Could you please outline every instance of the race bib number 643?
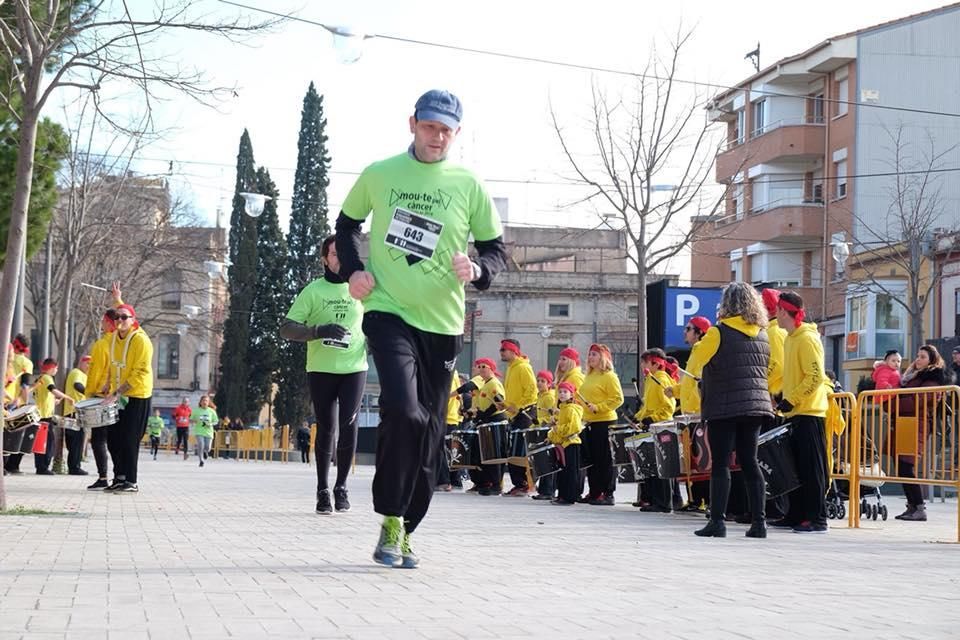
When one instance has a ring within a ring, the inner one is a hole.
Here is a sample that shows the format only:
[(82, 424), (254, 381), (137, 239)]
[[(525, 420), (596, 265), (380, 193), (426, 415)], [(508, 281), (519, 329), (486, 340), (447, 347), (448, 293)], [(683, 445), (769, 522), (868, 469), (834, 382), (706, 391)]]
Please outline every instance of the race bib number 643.
[(407, 254), (415, 256), (425, 260), (430, 260), (433, 256), (438, 244), (443, 224), (433, 219), (422, 216), (397, 206), (394, 211), (385, 239), (386, 244)]

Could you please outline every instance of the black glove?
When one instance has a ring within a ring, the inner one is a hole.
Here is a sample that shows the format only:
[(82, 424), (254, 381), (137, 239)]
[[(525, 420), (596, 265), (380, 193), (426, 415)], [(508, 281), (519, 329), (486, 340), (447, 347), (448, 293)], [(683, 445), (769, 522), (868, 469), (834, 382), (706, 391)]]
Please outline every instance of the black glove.
[(645, 427), (650, 428), (648, 427), (654, 423), (653, 419), (649, 417), (647, 417), (641, 420), (641, 424)]
[(331, 339), (339, 341), (343, 340), (347, 334), (347, 330), (342, 326), (335, 324), (328, 324), (324, 325), (318, 325), (313, 328), (315, 339)]
[(784, 413), (788, 413), (794, 409), (794, 405), (785, 399), (781, 399), (777, 405), (777, 411)]

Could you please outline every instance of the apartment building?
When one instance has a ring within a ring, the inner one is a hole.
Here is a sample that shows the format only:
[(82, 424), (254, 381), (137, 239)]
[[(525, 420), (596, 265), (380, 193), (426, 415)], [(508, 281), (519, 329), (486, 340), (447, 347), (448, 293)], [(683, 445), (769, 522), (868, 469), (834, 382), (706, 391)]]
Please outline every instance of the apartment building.
[[(726, 128), (726, 144), (716, 158), (716, 182), (731, 186), (723, 217), (697, 238), (693, 247), (692, 284), (709, 286), (727, 278), (795, 290), (802, 295), (824, 337), (827, 367), (839, 369), (848, 358), (843, 342), (851, 321), (850, 306), (857, 304), (858, 317), (879, 317), (877, 313), (861, 314), (852, 291), (862, 292), (862, 285), (847, 281), (841, 261), (834, 260), (832, 247), (847, 242), (853, 253), (902, 238), (891, 218), (897, 171), (918, 165), (931, 148), (951, 149), (960, 132), (960, 119), (943, 115), (957, 112), (957, 60), (960, 56), (960, 3), (835, 36), (766, 67), (715, 97), (709, 107), (708, 118)], [(938, 185), (943, 227), (957, 226), (960, 181), (946, 178)], [(898, 320), (881, 341), (906, 347), (907, 324)], [(873, 356), (877, 349), (877, 327), (866, 327), (864, 351)], [(960, 166), (960, 156), (955, 149), (943, 159), (947, 165)], [(871, 296), (866, 304), (877, 305), (877, 296)]]

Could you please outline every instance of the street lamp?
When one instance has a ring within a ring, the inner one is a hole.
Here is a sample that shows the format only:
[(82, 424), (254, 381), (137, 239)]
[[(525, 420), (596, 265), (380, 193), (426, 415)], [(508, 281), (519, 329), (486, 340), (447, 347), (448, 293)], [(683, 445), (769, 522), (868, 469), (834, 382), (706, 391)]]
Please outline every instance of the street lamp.
[(374, 37), (356, 31), (350, 27), (340, 26), (333, 26), (323, 25), (323, 27), (333, 35), (333, 46), (339, 62), (343, 64), (351, 64), (358, 61), (362, 55), (364, 41)]
[(259, 217), (263, 212), (266, 201), (271, 200), (272, 198), (263, 194), (247, 192), (242, 192), (238, 194), (243, 197), (245, 202), (244, 210), (247, 215), (253, 218)]
[(547, 339), (552, 335), (552, 326), (548, 325), (541, 325), (539, 328), (539, 334), (542, 338)]
[(850, 255), (850, 247), (848, 242), (841, 240), (836, 240), (831, 243), (832, 247), (832, 258), (839, 267), (839, 271), (838, 275), (843, 275), (845, 271), (845, 267)]
[(212, 260), (206, 260), (203, 264), (207, 273), (210, 278), (214, 278), (223, 274), (226, 264), (223, 262)]

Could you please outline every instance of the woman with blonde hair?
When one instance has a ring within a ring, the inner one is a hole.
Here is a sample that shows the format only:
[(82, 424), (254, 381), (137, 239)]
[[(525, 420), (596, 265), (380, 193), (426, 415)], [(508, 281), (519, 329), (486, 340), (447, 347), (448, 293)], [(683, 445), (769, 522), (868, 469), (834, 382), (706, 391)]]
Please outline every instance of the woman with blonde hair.
[(730, 491), (729, 459), (731, 451), (735, 449), (747, 489), (749, 511), (752, 515), (752, 525), (746, 533), (747, 537), (766, 538), (766, 529), (764, 517), (765, 485), (757, 461), (758, 438), (762, 427), (774, 418), (768, 385), (768, 374), (770, 366), (770, 349), (766, 331), (768, 320), (760, 295), (748, 283), (734, 282), (724, 288), (718, 313), (718, 323), (708, 330), (699, 344), (698, 353), (704, 363), (701, 384), (701, 415), (708, 425), (708, 441), (711, 448), (712, 466), (710, 484), (710, 522), (694, 534), (703, 537), (726, 537), (725, 515)]
[(609, 348), (602, 344), (592, 344), (589, 349), (587, 361), (588, 371), (579, 390), (579, 401), (584, 408), (583, 417), (586, 427), (583, 432), (591, 464), (587, 471), (589, 493), (580, 501), (595, 505), (613, 506), (616, 480), (612, 454), (609, 443), (609, 428), (617, 424), (616, 410), (623, 404), (624, 398), (621, 386), (613, 367), (612, 357)]

